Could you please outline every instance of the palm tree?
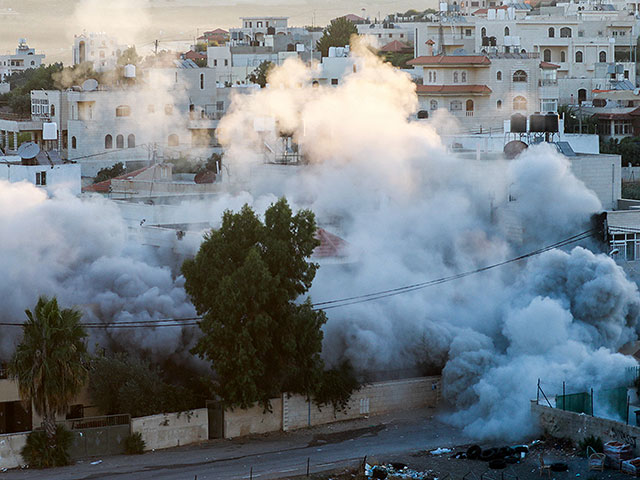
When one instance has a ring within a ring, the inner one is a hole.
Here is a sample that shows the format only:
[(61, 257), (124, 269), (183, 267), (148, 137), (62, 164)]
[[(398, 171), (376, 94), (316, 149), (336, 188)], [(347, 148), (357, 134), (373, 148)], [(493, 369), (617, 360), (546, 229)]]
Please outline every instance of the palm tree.
[(23, 338), (9, 364), (9, 373), (12, 378), (17, 380), (20, 394), (23, 399), (31, 401), (35, 410), (43, 419), (43, 426), (50, 444), (54, 445), (56, 432), (55, 415), (65, 413), (69, 404), (85, 383), (87, 372), (88, 354), (84, 340), (87, 334), (79, 322), (82, 316), (81, 312), (75, 309), (60, 309), (56, 298), (49, 299), (41, 295), (33, 312), (25, 310), (28, 320), (23, 326)]

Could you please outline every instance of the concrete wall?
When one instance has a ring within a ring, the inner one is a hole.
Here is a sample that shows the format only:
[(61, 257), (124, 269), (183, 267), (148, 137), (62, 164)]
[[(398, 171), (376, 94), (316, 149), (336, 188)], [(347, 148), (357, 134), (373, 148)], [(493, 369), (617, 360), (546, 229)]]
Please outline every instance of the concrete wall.
[(623, 181), (627, 181), (640, 182), (640, 167), (626, 166), (628, 167), (622, 167), (622, 177)]
[(276, 398), (271, 400), (272, 412), (264, 412), (262, 407), (258, 405), (248, 409), (242, 409), (228, 410), (224, 412), (224, 434), (225, 438), (232, 438), (254, 434), (260, 434), (282, 430), (282, 412), (283, 402), (282, 398)]
[(537, 405), (534, 399), (531, 404), (532, 421), (552, 436), (560, 438), (570, 438), (577, 442), (591, 435), (601, 437), (604, 442), (613, 440), (631, 444), (636, 455), (640, 454), (638, 442), (640, 438), (640, 427), (628, 425), (613, 420), (565, 411), (547, 406)]
[(614, 210), (617, 206), (617, 201), (621, 196), (621, 164), (619, 155), (599, 154), (601, 155), (580, 155), (576, 157), (569, 157), (572, 173), (597, 195), (602, 204), (602, 207), (607, 210)]
[(157, 415), (135, 418), (131, 420), (131, 433), (141, 433), (146, 446), (146, 450), (169, 448), (208, 440), (208, 410), (204, 408), (191, 411)]
[(20, 451), (26, 443), (28, 433), (18, 433), (16, 434), (10, 434), (0, 435), (0, 469), (9, 468), (14, 468), (19, 467), (24, 464)]
[(393, 411), (425, 407), (436, 407), (440, 398), (440, 377), (435, 376), (374, 383), (366, 386), (352, 396), (344, 412), (335, 412), (332, 406), (326, 406), (320, 409), (313, 402), (309, 403), (304, 396), (284, 394), (281, 399), (272, 399), (272, 412), (264, 413), (260, 406), (245, 410), (226, 411), (224, 415), (225, 428), (224, 433), (226, 439), (245, 435), (266, 433), (281, 430), (285, 431), (315, 425), (319, 425)]

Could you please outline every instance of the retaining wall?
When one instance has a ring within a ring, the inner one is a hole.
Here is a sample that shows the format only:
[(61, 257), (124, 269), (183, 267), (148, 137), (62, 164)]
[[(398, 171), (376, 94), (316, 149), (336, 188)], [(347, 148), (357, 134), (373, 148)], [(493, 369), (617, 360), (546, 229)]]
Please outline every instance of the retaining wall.
[(131, 433), (140, 433), (145, 443), (145, 450), (169, 448), (208, 440), (208, 408), (203, 408), (183, 412), (157, 415), (135, 418), (131, 419)]
[(640, 427), (633, 426), (613, 420), (576, 413), (541, 405), (537, 405), (534, 399), (531, 404), (532, 420), (543, 430), (555, 437), (564, 438), (570, 438), (576, 442), (583, 440), (587, 436), (593, 435), (601, 438), (605, 442), (613, 440), (631, 444), (636, 455), (640, 455)]
[(0, 469), (8, 468), (15, 468), (24, 464), (20, 451), (24, 447), (29, 432), (24, 433), (5, 434), (0, 435)]
[(224, 415), (224, 437), (231, 438), (252, 434), (258, 434), (282, 430), (284, 431), (352, 419), (394, 411), (426, 407), (436, 407), (440, 398), (440, 376), (434, 376), (375, 383), (365, 386), (352, 396), (344, 412), (335, 412), (332, 406), (326, 406), (320, 409), (311, 401), (310, 403), (304, 396), (283, 394), (282, 398), (272, 399), (272, 411), (264, 413), (261, 407), (255, 405), (252, 409), (227, 411)]

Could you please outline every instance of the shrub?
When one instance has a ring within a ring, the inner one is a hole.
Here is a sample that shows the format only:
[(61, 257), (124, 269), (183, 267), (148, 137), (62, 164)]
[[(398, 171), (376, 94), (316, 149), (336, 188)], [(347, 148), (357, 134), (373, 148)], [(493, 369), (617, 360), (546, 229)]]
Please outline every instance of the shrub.
[(22, 456), (27, 464), (31, 467), (38, 468), (48, 468), (68, 465), (71, 463), (68, 451), (73, 441), (73, 434), (61, 425), (57, 425), (53, 449), (49, 444), (45, 431), (41, 430), (35, 430), (28, 435), (26, 443), (21, 452)]
[(125, 454), (131, 455), (136, 454), (143, 454), (145, 447), (145, 443), (142, 438), (141, 433), (137, 432), (128, 436), (125, 440)]
[(601, 438), (593, 435), (589, 435), (591, 436), (586, 437), (578, 443), (578, 452), (580, 455), (587, 456), (587, 447), (591, 447), (598, 453), (603, 453), (603, 442)]

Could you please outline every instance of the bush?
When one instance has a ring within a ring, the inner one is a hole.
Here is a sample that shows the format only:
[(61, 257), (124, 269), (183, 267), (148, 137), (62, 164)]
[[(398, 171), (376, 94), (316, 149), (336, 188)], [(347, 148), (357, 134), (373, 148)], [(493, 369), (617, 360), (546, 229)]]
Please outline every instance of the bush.
[(125, 440), (125, 454), (131, 455), (136, 454), (143, 454), (145, 447), (145, 443), (142, 438), (141, 433), (137, 432), (128, 436)]
[(45, 431), (41, 430), (35, 430), (28, 435), (26, 443), (21, 452), (22, 457), (29, 466), (35, 468), (48, 468), (68, 465), (71, 463), (68, 451), (73, 441), (73, 433), (62, 426), (57, 425), (53, 449), (49, 444)]
[(125, 168), (122, 162), (118, 162), (109, 168), (104, 168), (99, 170), (94, 180), (94, 184), (114, 178), (121, 175), (125, 173)]
[(602, 438), (592, 435), (585, 438), (578, 443), (578, 453), (583, 456), (587, 456), (587, 447), (591, 447), (598, 453), (603, 453), (603, 443)]

